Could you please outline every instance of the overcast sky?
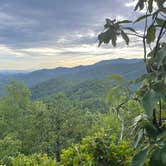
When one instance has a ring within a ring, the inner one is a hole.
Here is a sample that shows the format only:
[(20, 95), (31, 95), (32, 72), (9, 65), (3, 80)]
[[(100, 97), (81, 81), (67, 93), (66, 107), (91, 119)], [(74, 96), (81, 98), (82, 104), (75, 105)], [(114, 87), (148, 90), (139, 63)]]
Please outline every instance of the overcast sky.
[(134, 14), (132, 4), (133, 0), (0, 0), (0, 63), (1, 61), (0, 69), (21, 69), (19, 70), (28, 69), (51, 68), (62, 66), (73, 66), (91, 64), (101, 60), (120, 58), (138, 58), (142, 57), (141, 49), (134, 38), (135, 43), (129, 47), (127, 47), (121, 43), (121, 39), (119, 39), (120, 46), (115, 49), (110, 45), (99, 48), (97, 46), (97, 35), (103, 30), (103, 26), (105, 22), (105, 18), (112, 18), (116, 17), (120, 20), (124, 18), (132, 18)]

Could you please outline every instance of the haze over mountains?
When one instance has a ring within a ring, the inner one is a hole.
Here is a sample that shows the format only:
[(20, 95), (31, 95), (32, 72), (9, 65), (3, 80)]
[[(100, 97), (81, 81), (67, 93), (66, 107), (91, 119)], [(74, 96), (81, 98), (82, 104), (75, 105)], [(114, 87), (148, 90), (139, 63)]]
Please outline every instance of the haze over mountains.
[(33, 97), (36, 98), (45, 96), (50, 95), (56, 92), (61, 91), (68, 89), (68, 90), (76, 86), (78, 87), (79, 84), (83, 85), (84, 83), (87, 84), (87, 80), (91, 84), (93, 85), (93, 80), (99, 80), (100, 84), (103, 85), (102, 84), (101, 80), (107, 82), (108, 78), (107, 76), (111, 74), (119, 74), (121, 75), (127, 80), (135, 79), (136, 78), (142, 74), (145, 73), (145, 67), (143, 61), (139, 59), (117, 59), (113, 60), (110, 60), (102, 61), (92, 65), (84, 66), (79, 66), (71, 68), (61, 67), (60, 67), (53, 69), (46, 69), (38, 70), (31, 72), (23, 71), (19, 74), (18, 71), (11, 73), (13, 72), (0, 72), (0, 93), (2, 96), (4, 87), (10, 80), (14, 80), (23, 81), (30, 89), (31, 87)]

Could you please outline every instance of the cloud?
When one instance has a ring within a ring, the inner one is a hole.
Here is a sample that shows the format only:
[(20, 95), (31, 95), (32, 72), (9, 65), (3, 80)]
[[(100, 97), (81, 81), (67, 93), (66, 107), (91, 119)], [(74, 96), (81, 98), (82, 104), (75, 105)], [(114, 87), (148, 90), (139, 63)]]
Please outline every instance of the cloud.
[[(41, 68), (45, 67), (45, 68), (61, 66), (87, 64), (99, 60), (111, 58), (111, 55), (116, 58), (122, 55), (122, 52), (115, 51), (111, 46), (104, 46), (101, 48), (97, 48), (97, 34), (102, 31), (105, 18), (110, 18), (115, 17), (119, 19), (128, 18), (133, 18), (133, 9), (127, 5), (130, 1), (128, 0), (83, 0), (30, 0), (1, 0), (0, 15), (0, 60), (10, 63), (1, 66), (1, 68), (20, 68), (24, 69)], [(120, 46), (119, 51), (125, 47), (120, 38), (119, 40)]]

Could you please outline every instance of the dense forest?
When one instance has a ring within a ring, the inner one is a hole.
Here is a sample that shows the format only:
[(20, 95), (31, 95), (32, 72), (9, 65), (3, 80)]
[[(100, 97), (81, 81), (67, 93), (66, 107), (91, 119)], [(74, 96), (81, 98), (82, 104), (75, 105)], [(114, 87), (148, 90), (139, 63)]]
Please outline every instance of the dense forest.
[[(80, 72), (80, 69), (74, 68), (77, 72), (72, 73), (67, 70), (63, 71), (64, 75), (60, 78), (61, 70), (55, 79), (50, 73), (48, 80), (43, 80), (34, 84), (29, 89), (23, 82), (17, 81), (11, 81), (6, 85), (5, 90), (0, 99), (0, 165), (5, 166), (130, 166), (166, 166), (166, 82), (165, 78), (166, 70), (166, 45), (165, 41), (166, 25), (166, 13), (165, 0), (138, 0), (134, 11), (140, 10), (146, 13), (133, 21), (125, 20), (119, 21), (115, 19), (106, 19), (105, 30), (98, 35), (99, 45), (111, 43), (115, 47), (117, 44), (117, 38), (122, 37), (127, 45), (130, 43), (130, 36), (134, 36), (140, 38), (143, 44), (144, 64), (146, 71), (142, 68), (135, 66), (141, 63), (132, 63), (132, 66), (136, 68), (135, 70), (128, 68), (131, 72), (126, 75), (122, 72), (115, 74), (109, 72), (108, 67), (114, 64), (99, 64), (97, 69), (92, 66), (86, 70)], [(132, 27), (141, 22), (144, 29), (143, 33), (137, 31)], [(100, 72), (103, 77), (97, 77)], [(28, 77), (29, 83), (33, 83)], [(119, 69), (123, 66), (118, 66)]]

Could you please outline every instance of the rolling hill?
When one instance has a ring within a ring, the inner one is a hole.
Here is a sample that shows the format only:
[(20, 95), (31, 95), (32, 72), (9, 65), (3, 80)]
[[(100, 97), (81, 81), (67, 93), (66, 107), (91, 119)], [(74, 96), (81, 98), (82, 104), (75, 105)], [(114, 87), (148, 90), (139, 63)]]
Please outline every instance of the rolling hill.
[[(31, 88), (33, 98), (36, 99), (46, 97), (55, 93), (62, 92), (66, 93), (68, 96), (72, 98), (72, 96), (76, 97), (88, 98), (88, 94), (91, 94), (91, 98), (93, 94), (97, 96), (97, 94), (103, 97), (103, 95), (111, 85), (111, 81), (110, 80), (107, 76), (111, 74), (119, 74), (123, 76), (126, 80), (131, 80), (136, 78), (142, 74), (145, 73), (145, 68), (143, 62), (139, 60), (129, 60), (117, 59), (119, 60), (109, 61), (103, 61), (93, 65), (87, 66), (82, 66), (74, 68), (69, 69), (71, 72), (66, 73), (58, 77), (48, 80), (36, 85)], [(102, 93), (97, 93), (100, 92)]]
[(106, 77), (111, 74), (119, 74), (121, 75), (127, 80), (135, 79), (136, 78), (142, 74), (145, 73), (145, 67), (143, 61), (139, 59), (116, 59), (114, 60), (110, 60), (102, 61), (92, 65), (84, 66), (79, 66), (71, 68), (59, 67), (60, 68), (50, 69), (44, 69), (26, 73), (9, 74), (5, 73), (7, 74), (0, 73), (0, 86), (1, 96), (3, 93), (3, 89), (5, 85), (10, 81), (8, 80), (14, 80), (23, 81), (32, 91), (33, 98), (39, 98), (47, 96), (60, 91), (65, 91), (65, 92), (69, 91), (73, 88), (80, 85), (85, 84), (86, 87), (86, 81), (101, 80), (107, 82), (108, 78)]

